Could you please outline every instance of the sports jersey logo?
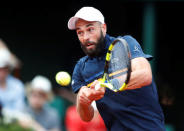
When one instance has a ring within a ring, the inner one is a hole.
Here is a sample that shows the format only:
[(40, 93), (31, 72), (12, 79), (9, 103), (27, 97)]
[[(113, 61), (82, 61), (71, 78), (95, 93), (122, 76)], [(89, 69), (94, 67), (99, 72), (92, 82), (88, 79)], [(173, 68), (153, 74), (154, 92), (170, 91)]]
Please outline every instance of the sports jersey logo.
[(138, 53), (140, 51), (138, 47), (136, 46), (134, 46), (134, 50), (132, 51), (136, 51), (135, 52), (137, 51)]
[(74, 83), (74, 80), (72, 80), (71, 85), (75, 84)]

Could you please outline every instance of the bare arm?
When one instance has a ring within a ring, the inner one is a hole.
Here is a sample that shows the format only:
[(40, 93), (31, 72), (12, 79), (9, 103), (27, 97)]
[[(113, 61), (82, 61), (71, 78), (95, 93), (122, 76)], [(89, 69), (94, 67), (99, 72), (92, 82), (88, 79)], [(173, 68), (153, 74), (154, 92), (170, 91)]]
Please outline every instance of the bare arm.
[(104, 95), (105, 91), (105, 88), (100, 88), (99, 90), (95, 90), (94, 87), (96, 85), (97, 81), (95, 81), (91, 86), (89, 89), (87, 86), (85, 86), (81, 87), (81, 88), (77, 96), (77, 111), (79, 114), (82, 120), (87, 121), (93, 120), (92, 119), (94, 115), (94, 110), (92, 106), (91, 105), (92, 101), (101, 99)]
[(147, 59), (142, 57), (137, 57), (139, 58), (132, 59), (131, 62), (131, 66), (132, 70), (130, 80), (127, 86), (127, 90), (132, 89), (140, 88), (144, 86), (149, 85), (152, 81), (152, 73), (150, 65)]

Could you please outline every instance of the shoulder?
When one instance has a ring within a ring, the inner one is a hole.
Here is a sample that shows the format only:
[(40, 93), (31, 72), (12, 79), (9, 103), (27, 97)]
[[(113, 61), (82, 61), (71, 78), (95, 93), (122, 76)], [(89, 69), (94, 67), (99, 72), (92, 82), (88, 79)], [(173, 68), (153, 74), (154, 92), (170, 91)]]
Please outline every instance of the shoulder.
[(85, 56), (83, 57), (78, 60), (76, 65), (80, 65), (84, 64), (89, 57), (87, 56)]
[(122, 36), (117, 36), (124, 39), (125, 39), (129, 45), (136, 44), (140, 44), (138, 42), (133, 36), (129, 35), (126, 35)]
[(85, 84), (82, 82), (84, 82), (83, 78), (81, 72), (82, 74), (82, 68), (83, 70), (86, 60), (87, 62), (88, 56), (86, 56), (81, 58), (77, 61), (77, 62), (73, 71), (72, 76), (72, 81), (71, 85), (74, 92), (77, 92), (81, 86), (81, 85)]
[(141, 45), (139, 43), (135, 38), (130, 35), (126, 35), (124, 36), (120, 36), (120, 38), (122, 38), (126, 40), (129, 46), (129, 47), (131, 54), (131, 59), (133, 59), (139, 57), (143, 57), (149, 60), (150, 60), (154, 57), (148, 54), (145, 54), (142, 49)]
[(50, 105), (45, 105), (44, 109), (48, 115), (53, 116), (57, 116), (57, 112), (55, 108), (48, 106)]
[(9, 80), (7, 81), (13, 82), (17, 84), (23, 85), (23, 82), (19, 79), (11, 75), (9, 75), (7, 79)]
[(74, 69), (73, 74), (81, 72), (80, 71), (80, 69), (82, 69), (84, 65), (88, 58), (88, 56), (85, 56), (81, 58), (76, 62)]
[(59, 114), (56, 109), (48, 105), (45, 105), (44, 108), (44, 112), (46, 113), (44, 113), (47, 117), (48, 119), (58, 121), (59, 119)]
[(12, 86), (15, 88), (20, 89), (24, 89), (24, 85), (22, 81), (19, 79), (11, 75), (10, 74), (7, 78), (8, 85), (11, 87)]
[(140, 49), (137, 51), (141, 51), (142, 53), (142, 49), (140, 45), (136, 39), (130, 35), (125, 35), (123, 36), (119, 36), (116, 38), (121, 38), (125, 40), (126, 40), (127, 44), (128, 43), (130, 50), (130, 51), (136, 49)]

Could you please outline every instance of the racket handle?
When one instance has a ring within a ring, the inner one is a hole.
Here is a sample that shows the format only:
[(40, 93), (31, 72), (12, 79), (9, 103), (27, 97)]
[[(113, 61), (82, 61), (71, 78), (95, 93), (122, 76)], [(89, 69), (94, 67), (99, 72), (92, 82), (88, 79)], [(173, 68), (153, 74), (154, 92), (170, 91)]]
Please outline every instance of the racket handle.
[(99, 90), (101, 87), (100, 83), (99, 83), (95, 85), (95, 90)]
[(110, 83), (100, 83), (100, 87), (106, 87), (110, 89), (113, 89), (114, 88), (112, 84)]
[(103, 83), (101, 82), (99, 83), (95, 86), (95, 90), (98, 90), (102, 87), (106, 87), (112, 89), (113, 89), (113, 85), (110, 83)]

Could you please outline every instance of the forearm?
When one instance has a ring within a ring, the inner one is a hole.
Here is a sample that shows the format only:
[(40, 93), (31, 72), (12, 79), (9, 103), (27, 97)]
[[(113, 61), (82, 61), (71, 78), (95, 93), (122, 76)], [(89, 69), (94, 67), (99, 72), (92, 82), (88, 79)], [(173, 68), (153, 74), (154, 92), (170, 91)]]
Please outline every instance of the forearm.
[(80, 116), (83, 121), (88, 121), (92, 120), (92, 119), (94, 115), (94, 110), (90, 103), (92, 102), (88, 101), (90, 102), (81, 103), (81, 102), (77, 96), (77, 112), (78, 112)]
[(103, 97), (105, 93), (105, 87), (101, 88), (97, 90), (95, 89), (95, 85), (100, 82), (97, 80), (95, 80), (89, 88), (86, 86), (81, 87), (77, 96), (77, 111), (79, 114), (82, 120), (87, 121), (93, 120), (92, 119), (94, 115), (94, 110), (92, 106), (91, 105), (92, 102), (100, 99), (103, 98)]

